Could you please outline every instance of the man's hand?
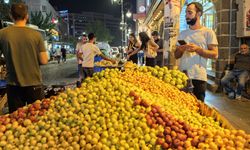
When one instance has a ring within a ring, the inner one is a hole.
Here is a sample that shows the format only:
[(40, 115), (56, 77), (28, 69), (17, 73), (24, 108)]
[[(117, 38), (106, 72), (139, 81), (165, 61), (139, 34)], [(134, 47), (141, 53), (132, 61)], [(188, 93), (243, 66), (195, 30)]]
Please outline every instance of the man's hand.
[(110, 60), (114, 65), (116, 62), (116, 60), (112, 59)]
[(127, 60), (132, 56), (129, 55), (128, 54), (126, 58)]
[(201, 51), (202, 53), (202, 48), (192, 43), (184, 45), (185, 47), (186, 45), (186, 51), (191, 52), (197, 52), (199, 54)]

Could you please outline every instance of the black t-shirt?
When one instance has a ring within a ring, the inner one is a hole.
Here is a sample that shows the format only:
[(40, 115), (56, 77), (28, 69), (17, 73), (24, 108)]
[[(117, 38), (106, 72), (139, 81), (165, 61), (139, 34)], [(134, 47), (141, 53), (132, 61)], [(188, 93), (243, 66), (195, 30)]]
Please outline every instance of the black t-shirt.
[(63, 48), (61, 50), (62, 55), (66, 55), (66, 50), (67, 49)]
[(159, 47), (159, 49), (163, 49), (163, 40), (162, 39), (159, 39), (155, 40), (155, 42)]

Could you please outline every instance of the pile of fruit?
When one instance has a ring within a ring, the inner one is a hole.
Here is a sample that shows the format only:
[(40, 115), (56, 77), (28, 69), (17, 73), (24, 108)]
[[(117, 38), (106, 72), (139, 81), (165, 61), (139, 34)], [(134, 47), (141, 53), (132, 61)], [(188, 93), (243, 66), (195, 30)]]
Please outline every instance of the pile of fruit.
[(109, 67), (118, 66), (118, 63), (113, 64), (112, 62), (106, 60), (102, 60), (100, 61), (95, 63), (95, 66), (104, 67)]
[(188, 77), (182, 72), (178, 70), (170, 70), (166, 67), (162, 67), (162, 68), (158, 66), (154, 67), (153, 67), (144, 66), (139, 68), (140, 71), (145, 73), (149, 73), (154, 76), (161, 80), (162, 80), (166, 83), (168, 83), (172, 85), (177, 87), (179, 89), (183, 89), (187, 84)]
[(75, 150), (79, 149), (124, 150), (137, 150), (141, 149), (145, 150), (150, 149), (156, 150), (167, 149), (250, 149), (250, 136), (241, 130), (229, 130), (221, 127), (219, 123), (210, 117), (202, 116), (199, 112), (199, 104), (195, 98), (191, 95), (181, 91), (177, 88), (153, 76), (149, 73), (143, 72), (139, 69), (126, 70), (122, 72), (117, 69), (107, 69), (96, 74), (91, 78), (86, 79), (81, 88), (69, 89), (62, 93), (58, 96), (43, 100), (19, 109), (14, 113), (0, 117), (0, 149), (70, 149)]

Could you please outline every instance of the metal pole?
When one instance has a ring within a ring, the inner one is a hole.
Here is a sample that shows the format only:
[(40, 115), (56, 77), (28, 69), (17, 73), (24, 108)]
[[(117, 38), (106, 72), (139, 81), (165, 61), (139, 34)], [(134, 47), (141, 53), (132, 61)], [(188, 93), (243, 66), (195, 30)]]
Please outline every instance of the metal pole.
[(124, 9), (123, 0), (121, 0), (121, 13), (122, 17), (121, 15), (122, 19), (122, 46), (121, 44), (122, 48), (123, 50), (124, 42), (124, 24), (125, 26), (124, 21)]

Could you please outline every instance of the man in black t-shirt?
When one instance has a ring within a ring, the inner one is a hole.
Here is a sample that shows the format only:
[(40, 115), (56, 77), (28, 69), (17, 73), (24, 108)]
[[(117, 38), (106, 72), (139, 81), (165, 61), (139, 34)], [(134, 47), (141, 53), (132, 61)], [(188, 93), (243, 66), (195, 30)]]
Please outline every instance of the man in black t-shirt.
[[(225, 89), (228, 94), (228, 97), (231, 99), (241, 99), (242, 91), (243, 91), (245, 87), (245, 83), (247, 82), (249, 76), (250, 66), (250, 57), (249, 48), (247, 44), (242, 44), (240, 47), (240, 52), (235, 55), (235, 61), (233, 69), (231, 70), (227, 73), (225, 75), (221, 80), (221, 83), (222, 85)], [(237, 79), (238, 83), (237, 90), (235, 91), (230, 85), (230, 81), (233, 79)]]
[(161, 66), (159, 67), (163, 67), (164, 64), (163, 63), (164, 56), (163, 55), (163, 41), (164, 40), (160, 39), (158, 31), (153, 31), (151, 35), (152, 35), (153, 38), (155, 43), (159, 46), (159, 49), (157, 50), (156, 65)]
[(7, 75), (7, 95), (8, 101), (9, 113), (11, 113), (24, 105), (32, 103), (37, 100), (44, 98), (44, 93), (42, 83), (42, 78), (41, 74), (40, 65), (47, 64), (48, 62), (48, 56), (45, 47), (43, 39), (41, 34), (33, 29), (26, 27), (26, 23), (28, 19), (28, 8), (25, 4), (21, 3), (16, 3), (11, 6), (10, 12), (14, 22), (14, 26), (7, 27), (0, 30), (0, 55), (3, 54), (6, 61)]

